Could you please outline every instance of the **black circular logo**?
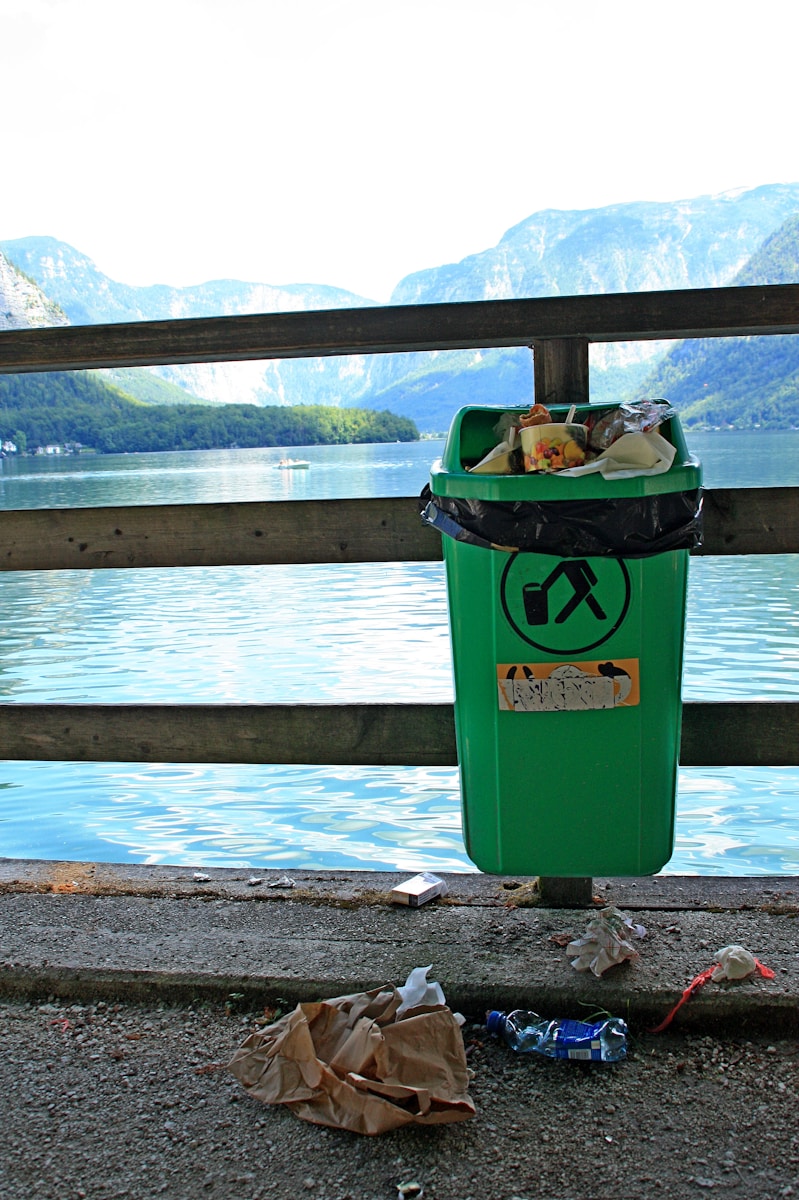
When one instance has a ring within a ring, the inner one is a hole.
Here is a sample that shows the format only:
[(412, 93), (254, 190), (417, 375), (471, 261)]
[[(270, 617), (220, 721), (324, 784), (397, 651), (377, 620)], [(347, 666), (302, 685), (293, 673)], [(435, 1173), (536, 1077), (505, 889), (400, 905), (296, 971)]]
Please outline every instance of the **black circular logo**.
[(631, 599), (631, 579), (625, 563), (616, 558), (561, 559), (539, 554), (517, 553), (511, 555), (502, 575), (500, 584), (501, 604), (509, 624), (525, 642), (547, 653), (558, 655), (574, 655), (592, 650), (607, 641), (620, 627), (628, 611)]

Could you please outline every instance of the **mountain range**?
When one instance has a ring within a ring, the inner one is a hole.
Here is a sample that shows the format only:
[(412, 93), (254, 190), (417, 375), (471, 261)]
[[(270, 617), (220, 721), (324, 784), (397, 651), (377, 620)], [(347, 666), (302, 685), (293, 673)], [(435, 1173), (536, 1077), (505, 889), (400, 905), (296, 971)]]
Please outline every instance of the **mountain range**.
[[(644, 381), (643, 390), (649, 395), (666, 395), (680, 411), (683, 423), (715, 427), (731, 424), (743, 427), (799, 428), (799, 339), (790, 334), (743, 338), (693, 339), (676, 344), (656, 365), (651, 375)], [(748, 286), (791, 283), (799, 281), (799, 214), (787, 219), (750, 259), (733, 280), (733, 285)]]
[[(777, 184), (674, 202), (635, 202), (582, 211), (542, 210), (509, 230), (497, 245), (457, 262), (415, 273), (399, 282), (390, 303), (405, 304), (690, 288), (799, 281), (796, 249), (799, 184)], [(151, 404), (199, 400), (205, 403), (323, 404), (386, 409), (414, 420), (422, 432), (445, 431), (455, 410), (465, 403), (520, 405), (532, 400), (532, 363), (529, 348), (192, 365), (107, 372), (110, 383)], [(50, 237), (38, 236), (0, 242), (0, 326), (69, 322), (74, 324), (370, 306), (376, 302), (340, 289), (312, 284), (284, 285), (218, 280), (191, 287), (135, 287), (109, 279), (81, 252)], [(622, 400), (641, 395), (664, 395), (684, 411), (686, 421), (707, 424), (799, 423), (793, 338), (758, 338), (702, 342), (609, 344), (591, 347), (591, 390), (594, 401)], [(723, 379), (732, 373), (736, 381), (746, 375), (747, 386), (733, 396)], [(743, 342), (754, 357), (746, 368)]]

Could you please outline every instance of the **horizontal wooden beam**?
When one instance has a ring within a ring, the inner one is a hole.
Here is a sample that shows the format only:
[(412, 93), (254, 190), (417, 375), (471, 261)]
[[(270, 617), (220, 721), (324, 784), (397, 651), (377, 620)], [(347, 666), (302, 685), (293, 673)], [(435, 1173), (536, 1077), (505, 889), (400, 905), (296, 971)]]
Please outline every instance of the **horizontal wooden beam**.
[[(442, 558), (441, 536), (421, 522), (417, 497), (378, 499), (298, 501), (0, 511), (0, 570), (117, 569), (128, 568), (407, 561), (432, 561)], [(705, 493), (705, 540), (698, 553), (707, 555), (799, 553), (799, 507), (796, 488), (764, 488), (760, 489), (718, 489)]]
[(789, 487), (771, 488), (708, 489), (704, 492), (703, 509), (704, 543), (697, 553), (706, 555), (799, 553), (799, 489)]
[(680, 760), (681, 766), (722, 767), (755, 766), (799, 766), (799, 701), (775, 701), (692, 702), (684, 704)]
[(375, 766), (394, 764), (448, 766), (457, 763), (452, 705), (440, 704), (370, 704), (184, 705), (13, 704), (0, 705), (0, 759), (59, 761), (362, 765)]
[(599, 295), (360, 308), (2, 331), (0, 335), (0, 374), (111, 367), (309, 357), (516, 346), (572, 337), (592, 342), (608, 342), (791, 333), (799, 332), (799, 284), (695, 289)]
[[(388, 765), (456, 766), (457, 760), (453, 707), (449, 704), (394, 704), (174, 705), (14, 704), (0, 705), (0, 760), (58, 761), (289, 764), (381, 766)], [(795, 766), (799, 760), (799, 702), (782, 701), (688, 703), (683, 706), (682, 766)]]
[(417, 502), (410, 499), (376, 499), (269, 502), (0, 511), (0, 570), (34, 570), (339, 563), (433, 560), (441, 558), (440, 536), (422, 523)]

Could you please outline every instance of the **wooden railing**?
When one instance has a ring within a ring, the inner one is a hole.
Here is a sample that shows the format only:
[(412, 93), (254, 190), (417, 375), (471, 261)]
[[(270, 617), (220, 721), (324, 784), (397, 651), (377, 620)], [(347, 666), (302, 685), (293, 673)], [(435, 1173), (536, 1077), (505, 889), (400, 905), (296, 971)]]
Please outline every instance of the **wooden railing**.
[[(774, 286), (377, 308), (6, 331), (0, 334), (0, 373), (14, 373), (124, 366), (532, 345), (537, 399), (586, 403), (589, 397), (588, 346), (597, 342), (799, 333), (799, 285)], [(455, 765), (457, 760), (451, 704), (120, 705), (10, 704), (1, 706), (0, 759), (38, 760), (385, 765)], [(9, 571), (437, 560), (442, 554), (439, 535), (421, 524), (416, 498), (0, 511), (0, 569)], [(683, 711), (682, 765), (793, 765), (799, 761), (799, 702), (747, 702), (686, 703)], [(794, 488), (715, 490), (706, 493), (704, 555), (799, 553), (799, 512)]]

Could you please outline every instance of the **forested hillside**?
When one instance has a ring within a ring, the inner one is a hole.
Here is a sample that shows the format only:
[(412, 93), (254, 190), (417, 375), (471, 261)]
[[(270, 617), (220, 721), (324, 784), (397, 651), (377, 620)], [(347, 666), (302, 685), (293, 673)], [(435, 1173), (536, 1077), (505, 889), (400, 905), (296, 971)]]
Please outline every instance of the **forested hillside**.
[[(112, 371), (85, 371), (0, 375), (0, 441), (12, 442), (20, 452), (41, 446), (75, 444), (99, 452), (123, 452), (367, 442), (404, 441), (418, 439), (418, 431), (411, 420), (380, 411), (310, 405), (263, 409), (244, 402), (215, 407), (196, 401), (180, 388), (146, 370), (125, 368)], [(0, 329), (23, 329), (68, 324), (68, 316), (46, 296), (37, 282), (0, 254)]]
[[(642, 394), (665, 396), (680, 410), (683, 423), (696, 427), (746, 427), (759, 426), (780, 429), (799, 428), (799, 335), (774, 335), (767, 337), (692, 340), (679, 343), (666, 356), (641, 389)], [(799, 282), (799, 214), (788, 219), (763, 245), (736, 276), (735, 284), (741, 286), (773, 285)]]
[(132, 400), (87, 373), (56, 373), (0, 376), (0, 440), (22, 441), (30, 450), (38, 445), (76, 443), (101, 453), (207, 449), (405, 441), (417, 440), (418, 431), (412, 421), (386, 412), (316, 406), (259, 407), (251, 404), (149, 406)]

